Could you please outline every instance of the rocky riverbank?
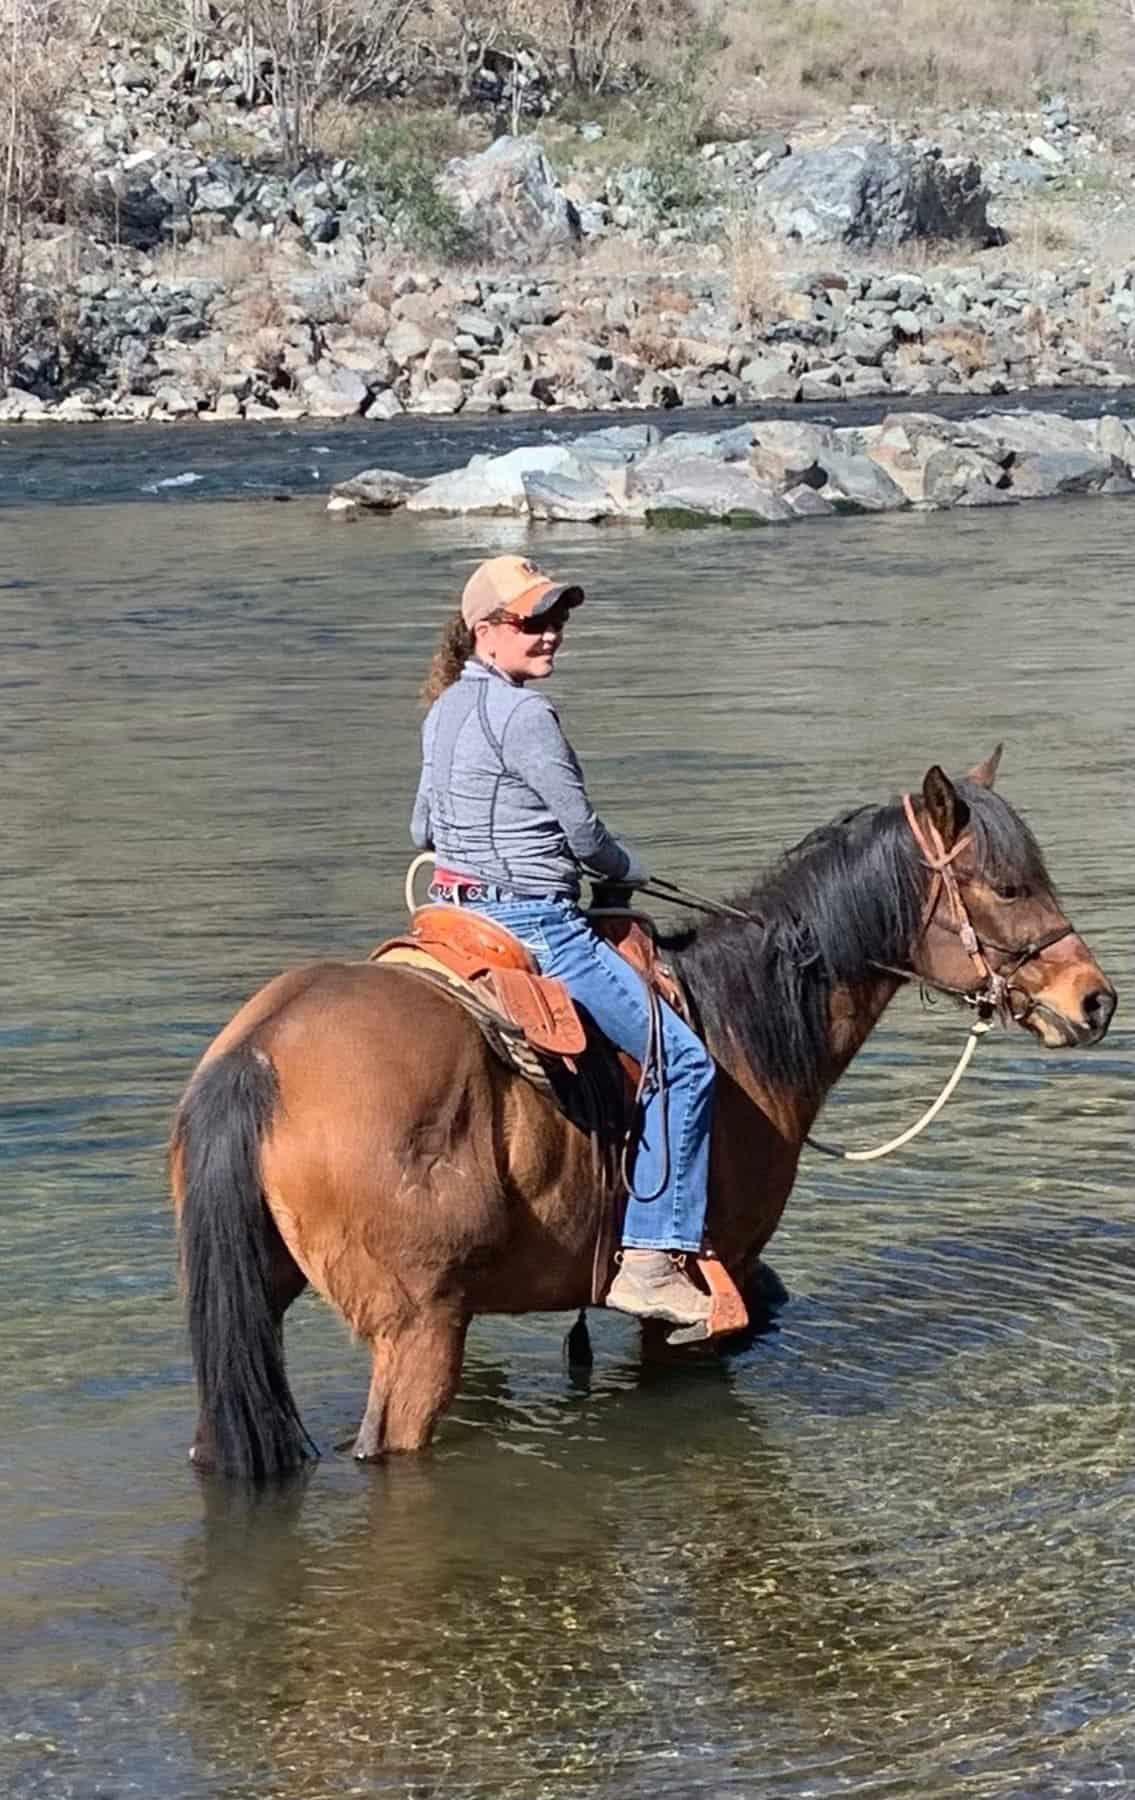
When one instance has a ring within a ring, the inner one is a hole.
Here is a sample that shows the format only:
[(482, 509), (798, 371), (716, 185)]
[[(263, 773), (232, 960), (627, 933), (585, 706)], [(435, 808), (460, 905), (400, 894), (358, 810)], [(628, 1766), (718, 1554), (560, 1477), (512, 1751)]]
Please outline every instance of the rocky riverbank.
[(655, 425), (635, 424), (601, 429), (562, 444), (522, 448), (497, 456), (474, 456), (464, 467), (421, 481), (392, 470), (370, 469), (336, 486), (327, 509), (338, 518), (356, 517), (365, 510), (447, 516), (498, 515), (544, 522), (596, 523), (619, 522), (678, 528), (718, 523), (755, 527), (837, 514), (996, 506), (1064, 495), (1135, 495), (1135, 415), (1083, 420), (1026, 410), (955, 421), (929, 412), (897, 411), (875, 425), (846, 428), (786, 419), (742, 425), (718, 432), (662, 432)]
[(971, 265), (927, 270), (805, 271), (787, 274), (771, 316), (756, 322), (735, 303), (727, 275), (631, 273), (617, 281), (579, 269), (555, 278), (492, 274), (425, 275), (408, 271), (353, 287), (337, 272), (304, 271), (280, 278), (262, 311), (236, 299), (222, 279), (167, 280), (88, 274), (75, 281), (64, 379), (58, 327), (45, 315), (42, 347), (0, 401), (0, 422), (223, 419), (389, 419), (402, 414), (438, 415), (853, 400), (892, 395), (1003, 395), (1036, 387), (1123, 387), (1131, 382), (1135, 336), (1135, 267), (1116, 274), (1100, 293), (1082, 271), (979, 270)]
[[(859, 105), (843, 116), (701, 145), (694, 154), (637, 162), (604, 152), (605, 126), (541, 124), (544, 136), (502, 134), (425, 174), (419, 138), (400, 174), (371, 147), (355, 156), (313, 153), (290, 174), (274, 151), (267, 64), (243, 50), (188, 64), (159, 43), (112, 42), (63, 116), (73, 157), (82, 165), (77, 222), (41, 221), (27, 248), (19, 349), (0, 399), (0, 422), (233, 419), (282, 421), (794, 402), (947, 395), (997, 396), (1038, 387), (1127, 386), (1135, 369), (1135, 235), (1095, 254), (1087, 239), (1066, 243), (1040, 203), (1081, 200), (1080, 221), (1108, 209), (1130, 175), (1096, 127), (1057, 98), (1019, 117), (979, 111), (904, 123)], [(514, 61), (506, 77), (485, 62), (475, 74), (495, 106), (521, 95), (512, 121), (548, 106), (549, 82)], [(423, 221), (448, 253), (426, 256), (411, 249)]]

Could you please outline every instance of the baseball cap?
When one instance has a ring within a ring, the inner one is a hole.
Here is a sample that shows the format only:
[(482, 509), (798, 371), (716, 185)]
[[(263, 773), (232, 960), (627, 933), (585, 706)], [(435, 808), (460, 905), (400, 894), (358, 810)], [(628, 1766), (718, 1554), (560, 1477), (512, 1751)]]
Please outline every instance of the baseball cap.
[(519, 617), (540, 617), (561, 603), (573, 608), (584, 601), (584, 591), (577, 585), (559, 583), (530, 561), (519, 556), (503, 555), (481, 563), (466, 584), (462, 594), (461, 614), (469, 630), (499, 609)]

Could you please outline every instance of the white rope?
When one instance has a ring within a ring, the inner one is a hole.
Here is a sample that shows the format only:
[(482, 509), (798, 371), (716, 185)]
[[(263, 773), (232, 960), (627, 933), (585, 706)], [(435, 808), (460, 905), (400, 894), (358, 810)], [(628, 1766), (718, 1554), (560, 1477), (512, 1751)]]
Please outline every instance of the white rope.
[(809, 1135), (805, 1141), (812, 1148), (830, 1157), (853, 1162), (868, 1162), (884, 1157), (900, 1149), (917, 1137), (934, 1119), (944, 1107), (954, 1092), (975, 1052), (981, 1037), (992, 1028), (992, 1021), (979, 1018), (974, 1021), (957, 1064), (938, 1097), (916, 1122), (900, 1135), (873, 1149), (862, 1151), (854, 1151), (822, 1142)]
[(427, 851), (416, 856), (411, 862), (406, 873), (404, 891), (407, 912), (411, 914), (416, 910), (415, 881), (418, 873), (423, 867), (435, 865), (435, 855)]

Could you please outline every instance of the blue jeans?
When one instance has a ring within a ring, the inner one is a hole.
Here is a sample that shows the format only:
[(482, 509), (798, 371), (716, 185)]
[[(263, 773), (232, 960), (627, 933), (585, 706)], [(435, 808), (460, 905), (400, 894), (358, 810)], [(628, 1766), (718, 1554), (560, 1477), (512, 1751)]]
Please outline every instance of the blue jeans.
[[(703, 1043), (665, 1002), (661, 1007), (665, 1095), (652, 1085), (644, 1097), (643, 1122), (633, 1170), (634, 1188), (654, 1199), (628, 1199), (622, 1243), (629, 1247), (674, 1249), (698, 1253), (702, 1249), (706, 1208), (714, 1075), (714, 1065)], [(499, 921), (527, 946), (543, 974), (558, 977), (609, 1040), (641, 1062), (646, 1051), (649, 1025), (648, 999), (643, 979), (610, 945), (599, 939), (572, 900), (511, 898), (478, 902), (470, 908)], [(666, 1164), (667, 1138), (669, 1153), (667, 1180), (658, 1192)]]

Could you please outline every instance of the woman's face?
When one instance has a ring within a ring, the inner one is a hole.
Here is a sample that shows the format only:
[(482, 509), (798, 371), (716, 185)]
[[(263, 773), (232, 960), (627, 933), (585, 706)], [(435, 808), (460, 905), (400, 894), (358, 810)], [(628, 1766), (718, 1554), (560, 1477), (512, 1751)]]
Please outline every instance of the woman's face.
[(476, 650), (479, 659), (494, 665), (513, 680), (522, 683), (546, 678), (552, 673), (556, 655), (560, 646), (569, 608), (558, 606), (538, 619), (518, 618), (507, 613), (491, 621), (484, 621), (475, 628)]

